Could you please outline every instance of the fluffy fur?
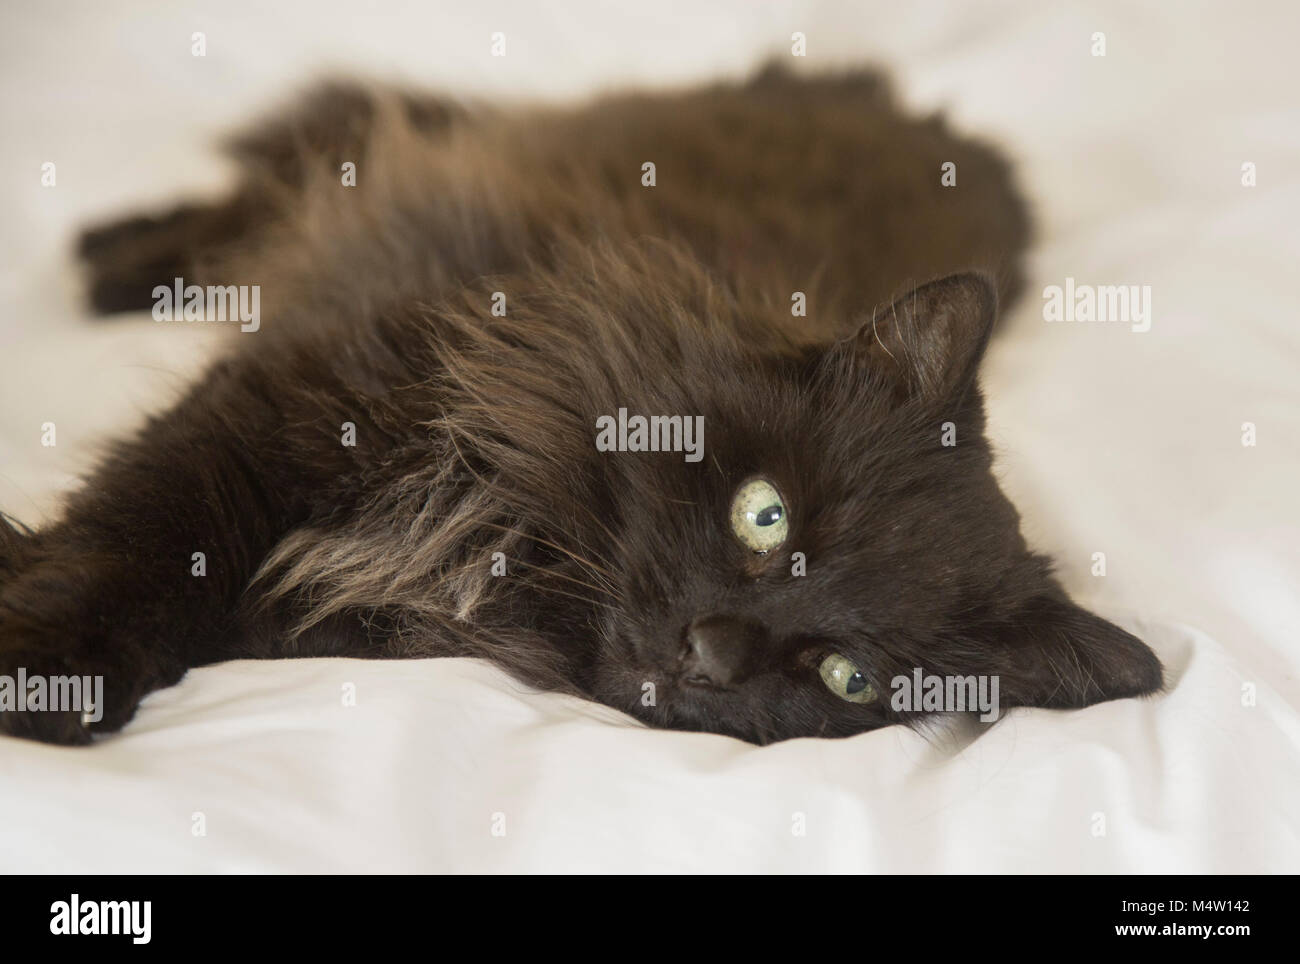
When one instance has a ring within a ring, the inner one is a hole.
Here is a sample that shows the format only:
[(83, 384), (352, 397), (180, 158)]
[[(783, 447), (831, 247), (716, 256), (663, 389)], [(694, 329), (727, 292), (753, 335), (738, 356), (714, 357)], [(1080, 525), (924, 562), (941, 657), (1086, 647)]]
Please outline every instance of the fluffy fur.
[[(0, 672), (104, 674), (106, 732), (126, 724), (142, 696), (204, 663), (247, 656), (483, 656), (537, 687), (586, 694), (656, 725), (723, 732), (757, 742), (812, 735), (839, 736), (906, 719), (882, 702), (862, 706), (835, 698), (816, 674), (826, 653), (849, 655), (882, 693), (895, 673), (999, 674), (1003, 705), (1074, 706), (1158, 689), (1160, 664), (1140, 641), (1072, 604), (1020, 536), (1017, 514), (994, 482), (976, 370), (1001, 298), (1014, 296), (1029, 222), (1002, 158), (932, 120), (903, 117), (880, 78), (865, 71), (800, 79), (771, 67), (747, 82), (673, 94), (612, 96), (580, 110), (505, 111), (332, 83), (231, 143), (243, 174), (231, 199), (112, 224), (82, 237), (96, 305), (104, 311), (148, 307), (156, 283), (260, 284), (263, 328), (243, 335), (178, 405), (118, 447), (50, 529), (28, 534), (0, 525)], [(597, 452), (595, 419), (618, 411), (704, 416), (705, 459), (692, 465), (678, 454)], [(781, 549), (760, 557), (739, 543), (726, 524), (736, 486), (755, 475), (774, 480), (788, 504), (791, 536)], [(695, 620), (720, 614), (729, 621), (727, 686), (696, 685), (683, 676), (683, 645)], [(0, 731), (70, 744), (91, 739), (76, 713), (1, 713)], [(939, 186), (942, 162), (958, 164), (960, 188)], [(941, 423), (957, 424), (958, 445), (940, 445)], [(807, 294), (808, 317), (791, 316), (794, 291)], [(207, 576), (191, 576), (192, 553), (206, 553)], [(339, 183), (343, 162), (356, 163), (356, 187)], [(657, 186), (641, 185), (643, 162), (656, 163)], [(492, 292), (506, 294), (506, 316), (491, 315)], [(794, 551), (806, 554), (807, 576), (791, 575)], [(356, 425), (356, 446), (340, 444), (343, 422)], [(492, 576), (494, 553), (504, 554), (508, 574)]]

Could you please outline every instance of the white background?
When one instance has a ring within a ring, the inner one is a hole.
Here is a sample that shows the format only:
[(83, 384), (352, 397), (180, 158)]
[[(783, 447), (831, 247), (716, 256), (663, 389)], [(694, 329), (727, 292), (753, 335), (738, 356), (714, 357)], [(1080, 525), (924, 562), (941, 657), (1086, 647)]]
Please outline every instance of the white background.
[[(442, 869), (1300, 871), (1300, 524), (1300, 331), (1294, 275), (1300, 249), (1300, 73), (1293, 48), (1300, 8), (1288, 3), (605, 3), (215, 3), (42, 3), (0, 12), (0, 508), (31, 524), (49, 518), (101, 444), (175, 396), (220, 338), (196, 328), (88, 321), (69, 247), (78, 226), (223, 187), (231, 173), (211, 148), (214, 138), (328, 69), (513, 100), (581, 98), (606, 87), (740, 77), (799, 30), (808, 34), (808, 66), (871, 62), (890, 68), (907, 105), (946, 111), (960, 129), (993, 137), (1014, 157), (1040, 225), (1025, 298), (1009, 314), (983, 369), (1001, 478), (1022, 511), (1030, 541), (1054, 555), (1075, 598), (1144, 635), (1167, 663), (1171, 690), (1157, 700), (1111, 703), (1076, 713), (1020, 712), (989, 730), (931, 741), (898, 727), (839, 742), (796, 741), (759, 750), (719, 737), (646, 731), (607, 709), (525, 691), (490, 667), (465, 661), (241, 663), (194, 672), (181, 687), (152, 697), (127, 732), (86, 752), (0, 741), (0, 870)], [(1070, 276), (1085, 284), (1150, 284), (1155, 320), (1146, 334), (1121, 325), (1044, 323), (1039, 291)], [(507, 57), (488, 56), (492, 31), (507, 33)], [(192, 32), (207, 33), (207, 57), (190, 56)], [(39, 445), (45, 421), (58, 423), (58, 446)], [(57, 163), (57, 187), (39, 185), (43, 162)], [(340, 706), (342, 683), (357, 684), (358, 706)], [(1106, 32), (1107, 56), (1090, 56), (1093, 32)], [(1106, 552), (1107, 576), (1090, 575), (1092, 553)], [(1241, 186), (1244, 161), (1257, 164), (1258, 186)], [(1241, 446), (1246, 421), (1257, 425), (1258, 446)], [(1243, 682), (1257, 687), (1258, 705), (1242, 706)], [(505, 813), (505, 837), (491, 835), (492, 814)], [(207, 836), (192, 834), (194, 813), (206, 815)]]

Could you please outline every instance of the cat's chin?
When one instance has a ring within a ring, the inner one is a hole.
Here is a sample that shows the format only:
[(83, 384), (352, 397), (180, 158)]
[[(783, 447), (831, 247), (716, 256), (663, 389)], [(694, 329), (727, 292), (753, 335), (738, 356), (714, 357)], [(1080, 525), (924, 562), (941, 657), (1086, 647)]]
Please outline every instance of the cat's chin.
[(613, 660), (598, 665), (591, 696), (598, 701), (626, 713), (653, 728), (721, 733), (754, 743), (765, 742), (759, 735), (728, 723), (727, 715), (718, 704), (729, 696), (725, 691), (707, 691), (676, 680), (663, 672), (616, 664)]
[(896, 723), (880, 708), (844, 707), (840, 713), (823, 712), (813, 706), (767, 701), (741, 687), (725, 688), (704, 687), (681, 681), (664, 672), (644, 669), (610, 660), (596, 667), (591, 696), (599, 702), (626, 713), (652, 728), (729, 736), (758, 746), (798, 738), (844, 738)]

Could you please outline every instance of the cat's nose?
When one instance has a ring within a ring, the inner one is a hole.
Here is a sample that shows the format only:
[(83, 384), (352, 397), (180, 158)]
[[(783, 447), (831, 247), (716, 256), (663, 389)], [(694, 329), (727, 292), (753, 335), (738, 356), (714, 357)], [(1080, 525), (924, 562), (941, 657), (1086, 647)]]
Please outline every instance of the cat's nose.
[(725, 614), (713, 614), (693, 619), (687, 628), (680, 678), (687, 683), (706, 686), (727, 687), (739, 682), (747, 676), (754, 652), (764, 633), (763, 628), (756, 623)]

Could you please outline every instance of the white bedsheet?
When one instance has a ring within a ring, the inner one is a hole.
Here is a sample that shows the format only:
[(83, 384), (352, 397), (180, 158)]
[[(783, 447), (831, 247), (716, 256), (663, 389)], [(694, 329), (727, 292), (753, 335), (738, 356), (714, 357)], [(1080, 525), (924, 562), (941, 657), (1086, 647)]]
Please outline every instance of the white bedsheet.
[[(1295, 503), (1300, 473), (1300, 339), (1293, 267), (1300, 258), (1300, 75), (1291, 47), (1300, 16), (1294, 4), (829, 4), (596, 4), (466, 6), (314, 4), (273, 11), (250, 0), (206, 6), (51, 4), (0, 13), (0, 191), (7, 216), (0, 225), (0, 508), (32, 524), (50, 516), (97, 446), (173, 396), (216, 344), (213, 334), (138, 321), (86, 322), (66, 249), (76, 227), (94, 218), (222, 185), (225, 173), (205, 141), (327, 65), (404, 76), (431, 86), (509, 96), (572, 96), (616, 82), (675, 83), (744, 70), (799, 29), (808, 35), (809, 63), (872, 61), (891, 66), (909, 104), (946, 108), (961, 128), (993, 136), (1015, 155), (1043, 228), (1030, 265), (1030, 293), (1008, 316), (984, 368), (1001, 475), (1035, 544), (1055, 555), (1074, 596), (1146, 638), (1168, 667), (1168, 693), (1069, 713), (1018, 711), (996, 725), (936, 740), (897, 727), (842, 741), (796, 741), (760, 749), (719, 737), (650, 731), (605, 708), (526, 691), (490, 666), (468, 661), (234, 663), (193, 672), (180, 687), (151, 696), (126, 732), (87, 751), (0, 740), (0, 871), (269, 870), (1300, 871), (1300, 530)], [(1152, 285), (1153, 327), (1043, 322), (1039, 290), (1065, 282)], [(507, 57), (487, 57), (491, 32), (507, 32)], [(208, 57), (189, 55), (194, 30), (207, 33)], [(39, 186), (43, 162), (57, 163), (57, 187)], [(38, 442), (45, 421), (58, 424), (54, 449)], [(1093, 32), (1106, 32), (1107, 56), (1090, 56)], [(1241, 445), (1242, 423), (1255, 423), (1258, 445)], [(1241, 185), (1245, 161), (1256, 164), (1258, 186)], [(1091, 575), (1093, 553), (1106, 553), (1107, 575)], [(343, 706), (343, 684), (355, 684), (356, 706)]]

